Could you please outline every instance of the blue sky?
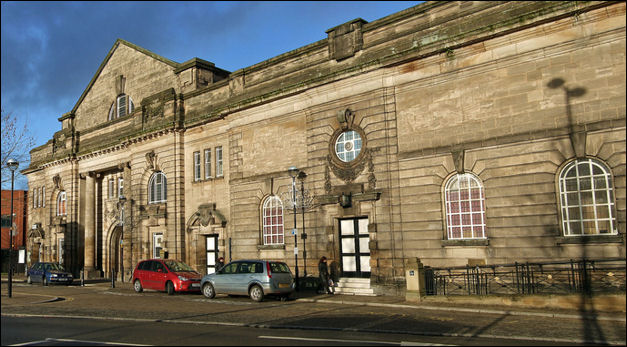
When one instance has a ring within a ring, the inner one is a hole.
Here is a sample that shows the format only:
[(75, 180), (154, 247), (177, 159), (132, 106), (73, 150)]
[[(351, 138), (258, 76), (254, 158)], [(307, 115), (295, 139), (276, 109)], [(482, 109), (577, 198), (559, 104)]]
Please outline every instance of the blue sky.
[(29, 124), (36, 147), (45, 144), (61, 126), (58, 118), (72, 109), (118, 37), (179, 63), (197, 57), (214, 63), (217, 67), (230, 71), (241, 69), (320, 40), (326, 38), (325, 30), (356, 18), (361, 18), (370, 22), (416, 5), (421, 1), (360, 1), (302, 2), (298, 1), (260, 2), (149, 2), (58, 2), (2, 1), (1, 6), (1, 95), (2, 109), (15, 115)]

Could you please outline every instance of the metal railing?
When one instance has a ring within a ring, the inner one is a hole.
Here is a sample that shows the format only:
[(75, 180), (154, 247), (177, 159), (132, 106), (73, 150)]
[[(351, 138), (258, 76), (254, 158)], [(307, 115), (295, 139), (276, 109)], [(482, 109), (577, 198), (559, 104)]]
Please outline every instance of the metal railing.
[(427, 295), (477, 295), (500, 294), (557, 294), (580, 293), (590, 294), (597, 293), (625, 293), (625, 258), (608, 258), (610, 259), (594, 260), (587, 259), (550, 262), (529, 262), (508, 264), (456, 267), (435, 268), (425, 267), (425, 287)]

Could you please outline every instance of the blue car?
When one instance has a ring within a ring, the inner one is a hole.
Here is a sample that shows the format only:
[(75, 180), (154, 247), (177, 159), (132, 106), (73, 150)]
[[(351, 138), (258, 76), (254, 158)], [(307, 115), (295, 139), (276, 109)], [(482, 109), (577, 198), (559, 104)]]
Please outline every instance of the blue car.
[(65, 269), (60, 264), (52, 262), (37, 262), (27, 271), (27, 283), (31, 284), (34, 282), (41, 282), (44, 286), (55, 283), (70, 285), (73, 281), (73, 277), (71, 273), (65, 271)]

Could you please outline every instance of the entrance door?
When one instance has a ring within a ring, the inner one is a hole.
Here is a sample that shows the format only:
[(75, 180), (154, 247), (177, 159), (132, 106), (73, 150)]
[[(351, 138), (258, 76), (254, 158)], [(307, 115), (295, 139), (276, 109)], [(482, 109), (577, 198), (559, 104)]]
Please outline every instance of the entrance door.
[(370, 265), (369, 237), (368, 230), (368, 218), (353, 218), (349, 219), (339, 219), (340, 239), (340, 251), (342, 271), (344, 277), (356, 277), (369, 278), (371, 270)]
[(111, 238), (109, 248), (109, 258), (110, 274), (117, 279), (117, 276), (120, 276), (120, 279), (123, 279), (123, 266), (122, 262), (123, 256), (121, 244), (122, 228), (120, 227), (116, 227)]
[(218, 235), (210, 235), (206, 237), (206, 266), (207, 274), (211, 274), (216, 271), (216, 267), (218, 256)]

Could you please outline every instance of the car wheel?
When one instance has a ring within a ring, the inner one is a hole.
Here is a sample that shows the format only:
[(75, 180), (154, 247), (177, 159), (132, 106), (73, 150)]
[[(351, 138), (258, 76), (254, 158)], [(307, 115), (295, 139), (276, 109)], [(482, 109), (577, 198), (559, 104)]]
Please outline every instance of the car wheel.
[(133, 285), (133, 289), (134, 287), (135, 292), (139, 293), (143, 291), (143, 289), (141, 283), (139, 279), (135, 280), (135, 281)]
[(32, 280), (29, 274), (27, 277), (27, 282), (28, 284), (32, 284)]
[(174, 287), (173, 283), (168, 281), (166, 284), (166, 290), (168, 295), (173, 295), (175, 290), (174, 291)]
[(249, 291), (249, 295), (251, 299), (257, 302), (259, 302), (263, 301), (264, 296), (263, 289), (258, 285), (254, 285)]
[(202, 288), (202, 292), (204, 296), (210, 299), (212, 299), (214, 298), (216, 293), (212, 284), (207, 282), (207, 283), (204, 284)]

